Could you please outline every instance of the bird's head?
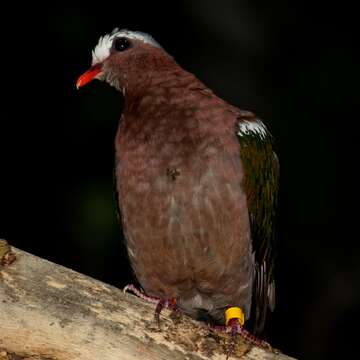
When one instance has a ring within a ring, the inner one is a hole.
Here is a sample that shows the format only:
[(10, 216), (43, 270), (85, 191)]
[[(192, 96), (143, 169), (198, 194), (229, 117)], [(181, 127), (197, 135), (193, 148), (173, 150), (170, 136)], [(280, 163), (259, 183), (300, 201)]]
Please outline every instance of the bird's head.
[(124, 93), (132, 87), (146, 86), (147, 81), (155, 70), (159, 68), (159, 64), (164, 65), (172, 63), (172, 59), (150, 35), (141, 32), (125, 30), (120, 30), (116, 28), (111, 33), (104, 36), (99, 39), (98, 43), (92, 52), (92, 66), (83, 74), (78, 79), (75, 86), (79, 88), (91, 82), (93, 79), (104, 80)]

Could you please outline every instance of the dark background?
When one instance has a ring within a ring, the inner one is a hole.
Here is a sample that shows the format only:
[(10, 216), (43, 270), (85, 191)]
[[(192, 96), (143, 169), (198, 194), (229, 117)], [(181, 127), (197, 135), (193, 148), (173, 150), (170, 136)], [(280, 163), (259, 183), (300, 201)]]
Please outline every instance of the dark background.
[(122, 107), (121, 95), (105, 84), (96, 82), (78, 92), (75, 88), (76, 78), (90, 66), (92, 50), (100, 36), (111, 31), (116, 26), (148, 32), (185, 68), (194, 73), (219, 95), (239, 107), (255, 111), (267, 123), (276, 139), (281, 165), (281, 185), (277, 295), (277, 307), (269, 334), (270, 341), (285, 352), (302, 359), (345, 358), (356, 344), (358, 334), (360, 291), (359, 244), (357, 231), (358, 209), (355, 199), (357, 160), (358, 114), (352, 112), (359, 98), (359, 62), (355, 60), (356, 35), (354, 11), (342, 4), (271, 1), (186, 1), (173, 2), (102, 2), (76, 7), (26, 7), (16, 5), (1, 12), (2, 93), (0, 127), (0, 236), (10, 241), (13, 245), (119, 287), (132, 281), (116, 217), (113, 187), (114, 137)]

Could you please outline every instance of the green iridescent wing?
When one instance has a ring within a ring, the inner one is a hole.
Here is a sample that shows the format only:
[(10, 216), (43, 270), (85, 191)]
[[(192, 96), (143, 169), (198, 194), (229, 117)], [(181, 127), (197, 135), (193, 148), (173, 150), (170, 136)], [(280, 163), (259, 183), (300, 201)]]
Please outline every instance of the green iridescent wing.
[(249, 215), (251, 227), (251, 233), (255, 264), (254, 295), (252, 305), (252, 315), (254, 322), (254, 332), (259, 333), (263, 332), (267, 309), (273, 310), (275, 306), (275, 286), (273, 269), (274, 265), (274, 238), (275, 216), (277, 205), (279, 174), (279, 165), (277, 157), (273, 150), (273, 140), (265, 125), (252, 114), (244, 111), (238, 118), (238, 122), (236, 126), (236, 132), (241, 148), (241, 158), (245, 175), (242, 185), (247, 197)]

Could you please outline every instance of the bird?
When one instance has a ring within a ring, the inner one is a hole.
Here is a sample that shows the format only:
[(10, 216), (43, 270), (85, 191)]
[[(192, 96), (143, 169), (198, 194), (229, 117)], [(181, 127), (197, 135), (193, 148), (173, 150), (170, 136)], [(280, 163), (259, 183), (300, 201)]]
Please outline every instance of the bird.
[(275, 278), (274, 273), (276, 212), (279, 184), (279, 163), (272, 135), (263, 121), (252, 112), (235, 107), (219, 97), (194, 75), (183, 69), (151, 35), (142, 32), (116, 28), (112, 32), (101, 37), (93, 50), (91, 67), (78, 78), (76, 85), (78, 89), (95, 79), (107, 82), (124, 96), (124, 104), (115, 139), (115, 171), (117, 200), (128, 256), (134, 274), (148, 299), (157, 299), (160, 311), (164, 305), (175, 304), (180, 311), (191, 317), (222, 326), (229, 326), (235, 331), (249, 323), (253, 334), (259, 336), (263, 333), (268, 313), (275, 308)]

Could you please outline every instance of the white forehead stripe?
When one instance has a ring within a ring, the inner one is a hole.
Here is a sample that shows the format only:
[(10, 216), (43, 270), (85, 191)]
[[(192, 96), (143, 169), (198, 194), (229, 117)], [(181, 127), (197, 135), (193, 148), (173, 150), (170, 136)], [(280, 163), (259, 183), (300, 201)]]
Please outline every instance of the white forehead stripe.
[(124, 29), (120, 30), (116, 27), (111, 33), (103, 36), (99, 39), (98, 43), (92, 52), (92, 65), (104, 61), (110, 54), (110, 50), (114, 39), (118, 37), (125, 37), (131, 39), (135, 39), (151, 45), (158, 48), (162, 48), (153, 38), (153, 37), (145, 33), (136, 31), (132, 31)]

